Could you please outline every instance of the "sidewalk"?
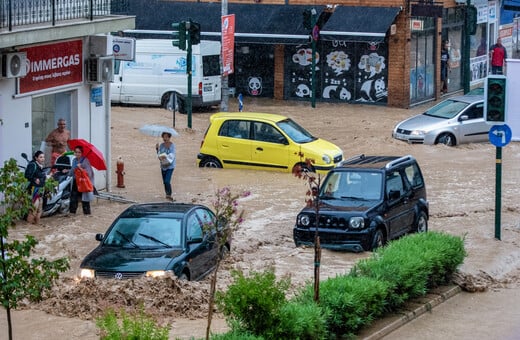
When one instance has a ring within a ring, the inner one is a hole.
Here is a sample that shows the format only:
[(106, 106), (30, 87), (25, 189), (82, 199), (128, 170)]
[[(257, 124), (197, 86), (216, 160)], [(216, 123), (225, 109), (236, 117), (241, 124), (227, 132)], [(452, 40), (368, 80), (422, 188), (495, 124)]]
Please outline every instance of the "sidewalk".
[(402, 313), (391, 315), (377, 321), (370, 327), (360, 332), (357, 339), (374, 340), (378, 339), (393, 340), (413, 339), (436, 340), (446, 340), (455, 339), (460, 340), (489, 339), (512, 340), (520, 339), (520, 307), (520, 287), (508, 288), (494, 288), (478, 293), (470, 293), (462, 291), (459, 286), (449, 286), (431, 294), (422, 299), (418, 299), (404, 308)]

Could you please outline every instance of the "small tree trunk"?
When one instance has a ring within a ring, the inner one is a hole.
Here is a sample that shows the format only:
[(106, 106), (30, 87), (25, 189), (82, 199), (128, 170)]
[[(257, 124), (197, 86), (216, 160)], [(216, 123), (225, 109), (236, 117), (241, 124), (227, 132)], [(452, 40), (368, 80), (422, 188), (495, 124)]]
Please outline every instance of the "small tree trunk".
[(221, 260), (220, 256), (218, 256), (214, 272), (211, 280), (210, 287), (210, 293), (208, 307), (208, 316), (206, 334), (206, 340), (210, 340), (210, 331), (213, 313), (214, 304), (214, 300), (216, 288), (217, 276)]
[(8, 329), (8, 336), (9, 340), (11, 340), (13, 339), (12, 328), (11, 315), (10, 311), (10, 307), (7, 307), (6, 310), (7, 315)]
[(314, 266), (314, 301), (319, 304), (319, 301), (320, 273), (321, 249), (320, 240), (319, 236), (315, 236), (315, 244), (314, 251), (315, 249)]

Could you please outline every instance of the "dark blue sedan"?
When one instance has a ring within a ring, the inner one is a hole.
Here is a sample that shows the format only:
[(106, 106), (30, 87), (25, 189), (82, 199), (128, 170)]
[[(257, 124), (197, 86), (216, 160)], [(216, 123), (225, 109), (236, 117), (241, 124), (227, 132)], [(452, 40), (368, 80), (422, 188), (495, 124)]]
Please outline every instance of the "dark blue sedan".
[(149, 203), (132, 205), (120, 214), (109, 228), (106, 234), (97, 234), (95, 239), (101, 242), (94, 250), (85, 257), (80, 266), (81, 270), (81, 278), (102, 278), (127, 279), (145, 276), (158, 277), (170, 272), (181, 279), (190, 280), (199, 280), (213, 270), (216, 264), (217, 257), (229, 251), (230, 247), (229, 243), (219, 246), (216, 240), (215, 215), (212, 211), (203, 205), (165, 202), (166, 203)]

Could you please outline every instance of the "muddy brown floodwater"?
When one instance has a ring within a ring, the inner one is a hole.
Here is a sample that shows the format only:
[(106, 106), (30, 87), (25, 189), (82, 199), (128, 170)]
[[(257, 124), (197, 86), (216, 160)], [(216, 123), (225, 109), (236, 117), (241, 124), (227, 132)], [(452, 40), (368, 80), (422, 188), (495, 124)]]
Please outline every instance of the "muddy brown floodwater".
[[(520, 179), (520, 144), (512, 143), (503, 149), (502, 178), (502, 214), (501, 241), (495, 239), (495, 148), (489, 143), (470, 144), (457, 147), (410, 145), (391, 138), (391, 130), (397, 122), (422, 110), (431, 104), (407, 110), (365, 105), (340, 105), (320, 103), (313, 110), (309, 103), (276, 101), (264, 99), (246, 99), (244, 107), (246, 111), (278, 113), (291, 117), (317, 136), (330, 140), (342, 148), (346, 158), (359, 154), (412, 155), (417, 158), (426, 179), (430, 209), (429, 229), (464, 237), (468, 256), (460, 269), (460, 284), (471, 290), (480, 290), (506, 282), (519, 282), (520, 205), (517, 198)], [(94, 235), (105, 231), (111, 222), (128, 204), (99, 199), (92, 204), (92, 217), (58, 215), (43, 219), (44, 226), (34, 226), (21, 223), (11, 232), (11, 237), (20, 238), (30, 233), (40, 240), (35, 252), (50, 259), (65, 256), (70, 258), (71, 269), (61, 278), (48, 299), (38, 304), (23, 304), (22, 308), (14, 312), (14, 333), (16, 339), (99, 339), (94, 321), (106, 308), (135, 307), (143, 303), (147, 312), (172, 327), (171, 338), (205, 335), (209, 279), (199, 282), (180, 282), (173, 278), (160, 281), (144, 280), (121, 282), (105, 281), (80, 283), (76, 280), (81, 259), (97, 245)], [(192, 129), (187, 129), (187, 115), (175, 114), (175, 125), (180, 135), (174, 139), (177, 149), (177, 166), (173, 176), (174, 196), (177, 202), (196, 202), (211, 206), (216, 189), (228, 186), (235, 192), (250, 191), (252, 195), (241, 200), (239, 207), (246, 211), (245, 221), (235, 235), (232, 252), (219, 273), (218, 289), (224, 289), (231, 281), (230, 270), (259, 271), (272, 266), (279, 277), (289, 276), (294, 290), (313, 278), (313, 250), (309, 248), (295, 248), (292, 238), (292, 229), (296, 215), (303, 205), (307, 188), (304, 182), (287, 173), (237, 170), (203, 169), (196, 168), (196, 156), (212, 111), (193, 114)], [(172, 112), (156, 108), (115, 106), (112, 110), (112, 193), (136, 202), (163, 201), (164, 197), (159, 167), (154, 146), (158, 139), (141, 134), (137, 129), (144, 124), (172, 125)], [(360, 254), (324, 250), (321, 263), (321, 279), (347, 272), (357, 260), (371, 255), (368, 251)], [(115, 164), (119, 155), (125, 162), (125, 188), (116, 188)], [(227, 328), (221, 314), (216, 314), (213, 324), (213, 331), (222, 332)], [(5, 317), (0, 317), (0, 339), (7, 339)], [(237, 110), (237, 103), (231, 100), (230, 111)]]

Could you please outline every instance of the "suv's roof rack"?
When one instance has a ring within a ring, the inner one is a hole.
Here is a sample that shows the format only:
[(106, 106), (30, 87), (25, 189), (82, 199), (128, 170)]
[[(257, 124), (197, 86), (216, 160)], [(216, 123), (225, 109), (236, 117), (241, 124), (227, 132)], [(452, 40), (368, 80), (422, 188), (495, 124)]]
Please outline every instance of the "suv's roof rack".
[(342, 165), (353, 163), (355, 161), (361, 160), (365, 158), (365, 154), (361, 154), (354, 156), (342, 161), (337, 165), (340, 166), (344, 166)]
[(388, 162), (385, 167), (387, 169), (393, 166), (395, 166), (401, 163), (414, 160), (413, 156), (409, 155), (408, 155), (401, 157), (392, 161)]

